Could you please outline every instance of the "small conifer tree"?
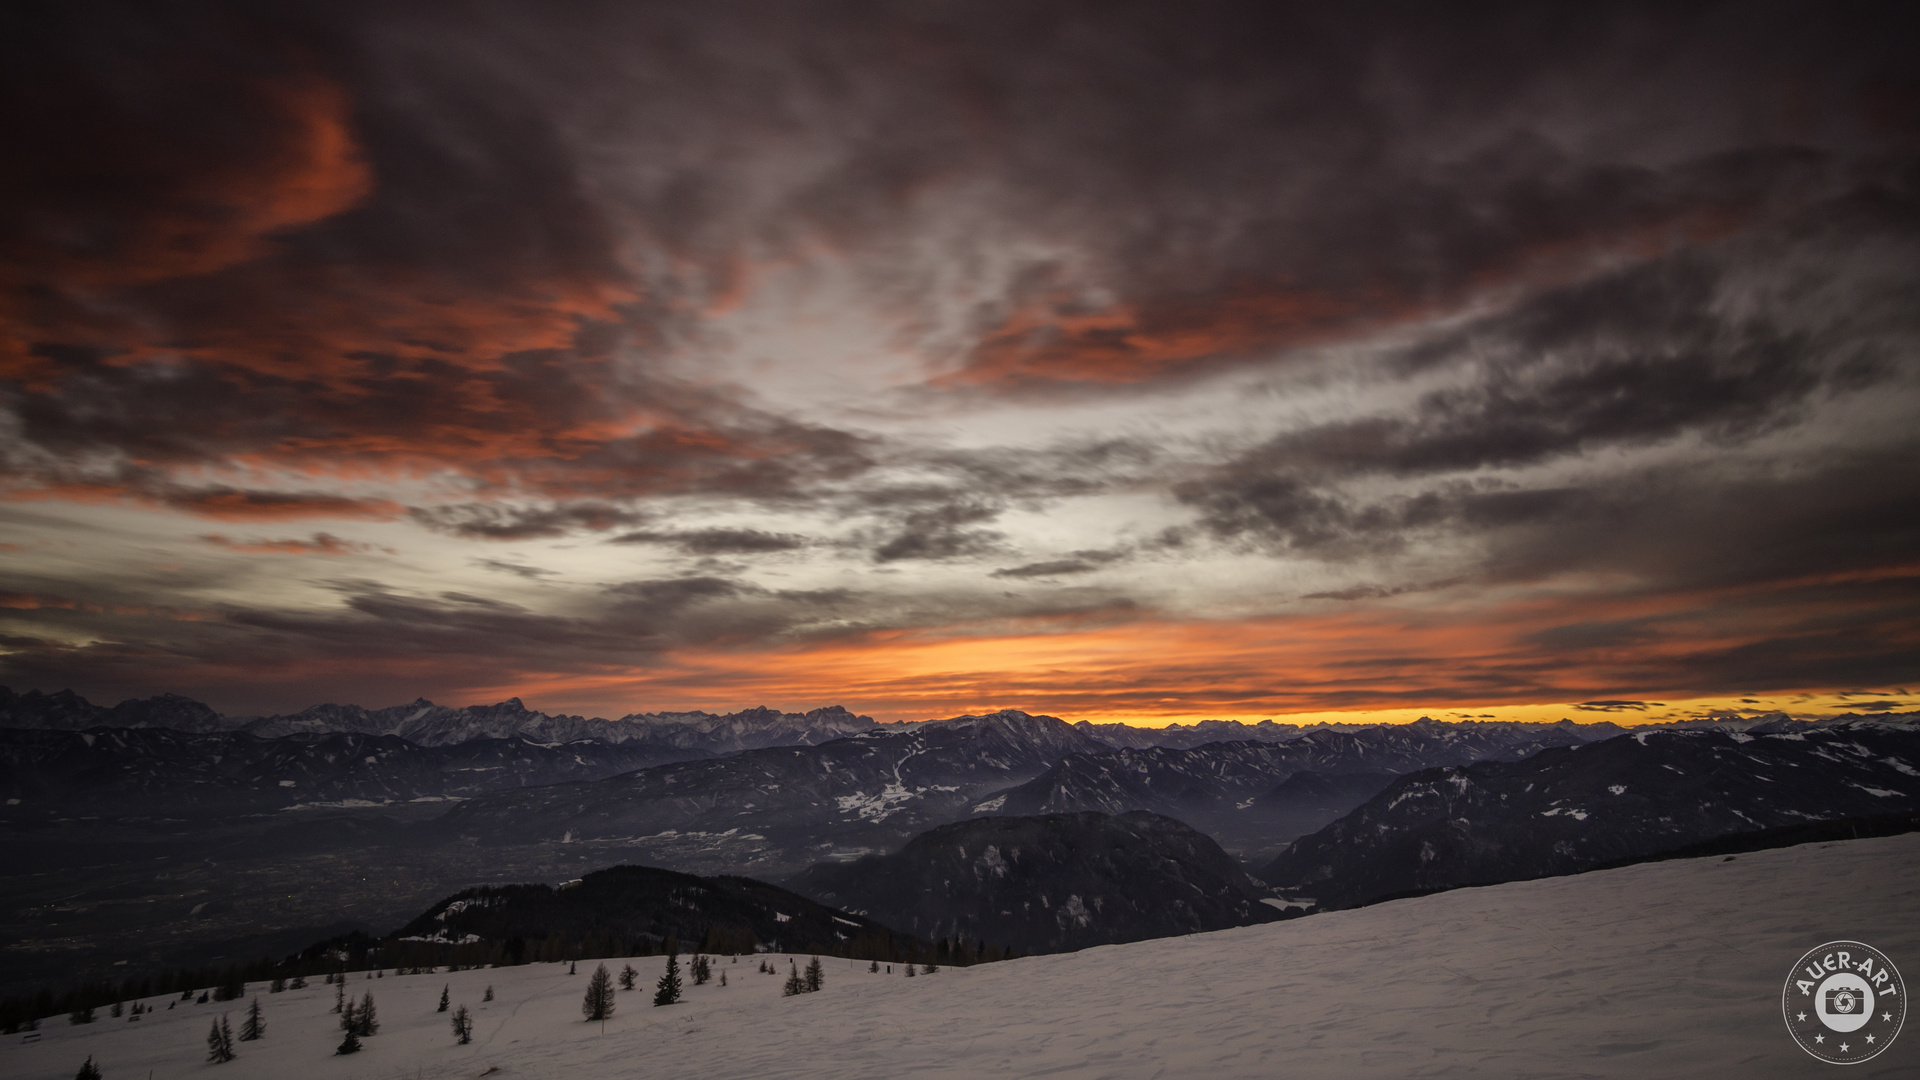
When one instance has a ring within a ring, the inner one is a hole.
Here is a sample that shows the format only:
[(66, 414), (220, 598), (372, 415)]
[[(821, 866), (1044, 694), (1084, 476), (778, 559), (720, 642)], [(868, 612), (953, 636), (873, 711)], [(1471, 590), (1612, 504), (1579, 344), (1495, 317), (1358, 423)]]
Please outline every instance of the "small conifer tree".
[(486, 988), (483, 997), (483, 1001), (489, 1002), (494, 1000), (494, 991), (490, 984)]
[(342, 1030), (349, 1033), (357, 1032), (358, 1026), (356, 1015), (357, 1011), (357, 1002), (347, 1001), (341, 1014), (340, 1026)]
[(124, 1015), (124, 1002), (116, 1001), (110, 1009), (110, 1017), (118, 1019)]
[(808, 992), (817, 992), (823, 987), (824, 975), (822, 962), (818, 956), (813, 956), (805, 973), (806, 988)]
[(296, 975), (288, 985), (290, 989), (297, 990), (306, 988), (307, 983), (303, 975)]
[(682, 985), (676, 955), (669, 952), (666, 970), (657, 984), (653, 1004), (657, 1007), (674, 1004), (681, 999)]
[(75, 1080), (102, 1080), (102, 1072), (89, 1055), (76, 1075)]
[(448, 1012), (450, 1001), (449, 996), (450, 984), (443, 986), (443, 991), (438, 1003), (437, 1012)]
[(453, 1032), (459, 1044), (464, 1045), (471, 1043), (472, 1039), (472, 1022), (468, 1008), (463, 1004), (453, 1011), (451, 1019)]
[(369, 990), (364, 996), (355, 1015), (356, 1029), (360, 1037), (371, 1037), (377, 1033), (378, 1027), (374, 1002), (371, 992)]
[(212, 1063), (224, 1063), (232, 1061), (235, 1057), (232, 1033), (224, 1014), (221, 1020), (212, 1023), (207, 1037), (208, 1055), (207, 1060)]
[(722, 988), (728, 985), (726, 972), (722, 971), (719, 977), (719, 984)]
[(344, 991), (345, 983), (344, 976), (336, 981), (336, 1000), (332, 1011), (336, 1014), (343, 1014), (347, 1005)]
[(638, 972), (628, 963), (623, 968), (619, 978), (620, 988), (625, 991), (630, 991), (634, 989)]
[(923, 966), (923, 974), (931, 974), (936, 973), (940, 970), (937, 964), (930, 962)]
[(604, 964), (601, 964), (590, 978), (588, 987), (582, 1005), (583, 1013), (588, 1022), (603, 1021), (610, 1017), (614, 1009), (615, 999), (612, 987), (612, 980)]
[(270, 993), (280, 993), (286, 991), (286, 980), (284, 976), (275, 976), (270, 983), (269, 990)]
[(242, 1027), (240, 1035), (240, 1041), (256, 1041), (264, 1036), (266, 1026), (263, 1019), (261, 1007), (257, 995), (252, 1000)]
[(869, 973), (880, 973), (880, 966), (878, 960), (876, 959), (870, 962)]
[(807, 984), (799, 972), (796, 961), (790, 961), (790, 973), (782, 988), (783, 996), (793, 996), (807, 992)]
[(345, 1055), (359, 1052), (362, 1047), (356, 1032), (348, 1029), (342, 1042), (336, 1050), (336, 1055)]
[(905, 971), (905, 977), (911, 978), (916, 976), (916, 966), (910, 962), (904, 965)]
[(711, 967), (707, 957), (697, 954), (690, 963), (690, 970), (696, 985), (705, 985), (712, 977)]

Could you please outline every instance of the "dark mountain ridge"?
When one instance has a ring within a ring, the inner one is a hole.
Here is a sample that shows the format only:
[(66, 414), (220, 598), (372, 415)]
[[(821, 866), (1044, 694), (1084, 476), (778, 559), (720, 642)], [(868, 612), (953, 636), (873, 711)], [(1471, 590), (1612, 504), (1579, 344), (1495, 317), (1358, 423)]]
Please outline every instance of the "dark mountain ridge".
[(920, 944), (864, 916), (837, 910), (770, 883), (738, 876), (703, 877), (653, 867), (625, 865), (597, 871), (561, 885), (519, 884), (475, 887), (445, 898), (389, 936), (390, 941), (442, 945), (490, 945), (509, 950), (508, 963), (526, 959), (526, 944), (560, 940), (591, 950), (588, 955), (649, 955), (663, 950), (671, 937), (682, 951), (750, 954), (758, 950), (896, 959)]
[(459, 806), (437, 824), (450, 834), (486, 845), (620, 840), (653, 862), (691, 871), (730, 869), (770, 876), (793, 872), (820, 859), (891, 850), (926, 828), (966, 817), (983, 794), (1038, 775), (1065, 755), (1111, 752), (1058, 719), (1011, 711), (880, 730), (812, 746), (757, 749), (718, 759), (670, 764), (604, 780), (494, 793)]
[(1752, 734), (1714, 730), (1644, 731), (1596, 743), (1545, 750), (1530, 758), (1427, 770), (1401, 777), (1347, 816), (1287, 847), (1259, 876), (1292, 895), (1312, 896), (1323, 907), (1355, 906), (1390, 896), (1460, 886), (1568, 874), (1749, 833), (1851, 818), (1868, 819), (1920, 811), (1920, 731), (1897, 725), (1862, 723), (1810, 730)]
[(0, 686), (0, 727), (76, 731), (102, 727), (159, 728), (198, 733), (242, 732), (264, 738), (304, 735), (348, 734), (397, 736), (423, 746), (445, 746), (478, 739), (520, 738), (539, 743), (595, 742), (652, 745), (656, 759), (729, 753), (763, 746), (811, 744), (879, 728), (871, 717), (856, 715), (837, 705), (794, 714), (759, 706), (723, 716), (702, 711), (629, 715), (616, 721), (528, 710), (518, 697), (490, 705), (446, 707), (422, 698), (408, 704), (375, 709), (354, 705), (321, 704), (293, 714), (259, 717), (223, 716), (201, 702), (171, 694), (124, 701), (112, 707), (96, 705), (66, 689), (49, 695), (33, 689), (20, 695)]
[(95, 818), (180, 819), (266, 813), (302, 806), (370, 805), (460, 799), (502, 788), (531, 786), (614, 775), (698, 753), (586, 741), (554, 747), (519, 738), (478, 739), (441, 747), (424, 747), (392, 735), (330, 734), (263, 739), (243, 732), (190, 733), (168, 728), (103, 728), (84, 731), (0, 729), (0, 823), (44, 822), (83, 814)]
[[(1158, 747), (1066, 756), (1038, 778), (978, 804), (977, 811), (1023, 815), (1085, 811), (1109, 813), (1144, 810), (1182, 820), (1215, 837), (1229, 850), (1250, 858), (1269, 857), (1278, 845), (1327, 824), (1377, 791), (1381, 776), (1488, 759), (1517, 759), (1551, 746), (1577, 744), (1600, 732), (1618, 732), (1612, 725), (1453, 725), (1425, 719), (1404, 725), (1380, 725), (1353, 732), (1318, 730), (1282, 743), (1242, 742), (1212, 743), (1188, 749)], [(1311, 791), (1282, 785), (1303, 772), (1325, 777), (1367, 775), (1372, 782), (1323, 782)]]
[(941, 826), (915, 837), (893, 854), (867, 856), (851, 863), (819, 863), (787, 881), (794, 890), (924, 938), (962, 938), (1007, 943), (1029, 952), (1055, 952), (1267, 922), (1284, 916), (1261, 900), (1268, 895), (1211, 839), (1176, 820), (1142, 811), (1111, 816), (1097, 813), (982, 818)]

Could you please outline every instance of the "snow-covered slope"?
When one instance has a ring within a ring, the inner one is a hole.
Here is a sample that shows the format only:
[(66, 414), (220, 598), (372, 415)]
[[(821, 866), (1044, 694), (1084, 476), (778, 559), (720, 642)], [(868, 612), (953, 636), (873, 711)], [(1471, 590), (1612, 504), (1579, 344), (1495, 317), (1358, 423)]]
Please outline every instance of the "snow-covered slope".
[[(781, 998), (788, 958), (774, 957), (780, 976), (758, 973), (758, 957), (715, 965), (730, 985), (689, 986), (684, 1004), (652, 1009), (647, 991), (660, 961), (638, 959), (643, 989), (621, 993), (606, 1029), (583, 1023), (579, 1007), (592, 964), (535, 966), (351, 982), (353, 991), (374, 991), (382, 1028), (359, 1055), (340, 1058), (330, 986), (261, 997), (269, 1031), (226, 1066), (204, 1063), (209, 1018), (227, 1011), (238, 1029), (243, 1007), (183, 1004), (132, 1023), (107, 1019), (79, 1028), (55, 1017), (31, 1045), (14, 1036), (0, 1043), (0, 1077), (65, 1080), (90, 1053), (110, 1080), (354, 1080), (643, 1076), (703, 1080), (1031, 1077), (1585, 1077), (1805, 1078), (1827, 1069), (1794, 1046), (1780, 1018), (1779, 994), (1790, 967), (1805, 949), (1842, 937), (1884, 949), (1911, 981), (1920, 961), (1920, 836), (1910, 835), (1659, 864), (1455, 892), (1267, 925), (1019, 960), (913, 978), (867, 974), (860, 963), (828, 959), (821, 993)], [(1909, 1030), (1861, 1072), (1874, 1077), (1920, 1073), (1920, 1032)], [(442, 985), (477, 1018), (475, 1043), (458, 1047), (436, 1006)]]

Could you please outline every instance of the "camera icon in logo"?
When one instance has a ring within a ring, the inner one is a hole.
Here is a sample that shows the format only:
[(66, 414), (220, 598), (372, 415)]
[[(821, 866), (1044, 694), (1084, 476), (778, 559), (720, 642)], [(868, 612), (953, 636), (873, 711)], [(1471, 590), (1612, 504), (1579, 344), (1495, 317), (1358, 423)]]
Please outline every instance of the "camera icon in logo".
[(1829, 1030), (1844, 1034), (1859, 1030), (1871, 1020), (1877, 997), (1868, 983), (1858, 973), (1847, 971), (1836, 973), (1825, 979), (1815, 992), (1814, 998), (1819, 1022)]

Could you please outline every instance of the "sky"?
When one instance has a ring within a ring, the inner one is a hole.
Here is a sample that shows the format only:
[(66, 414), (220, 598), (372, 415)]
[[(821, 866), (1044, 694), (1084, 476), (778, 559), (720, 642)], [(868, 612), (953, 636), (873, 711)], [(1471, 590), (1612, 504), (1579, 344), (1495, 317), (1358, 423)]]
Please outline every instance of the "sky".
[(0, 10), (0, 400), (0, 684), (114, 700), (171, 691), (244, 715), (332, 702), (497, 701), (578, 713), (841, 705), (889, 721), (1010, 707), (1092, 721), (1449, 716), (1639, 720), (1730, 711), (1914, 708), (1920, 665), (1920, 59), (1889, 9), (1841, 4), (1348, 5), (1257, 3), (25, 3)]

